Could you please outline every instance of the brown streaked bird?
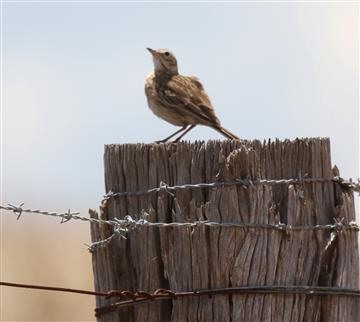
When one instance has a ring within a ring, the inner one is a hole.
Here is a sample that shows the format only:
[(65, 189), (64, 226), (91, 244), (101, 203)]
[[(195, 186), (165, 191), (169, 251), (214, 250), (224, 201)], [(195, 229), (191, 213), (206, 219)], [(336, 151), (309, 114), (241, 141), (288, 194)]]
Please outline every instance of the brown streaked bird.
[(149, 106), (155, 115), (176, 126), (182, 126), (179, 130), (157, 143), (162, 143), (166, 142), (178, 134), (181, 133), (173, 142), (177, 142), (187, 133), (197, 125), (204, 125), (212, 128), (219, 132), (229, 139), (239, 139), (238, 137), (222, 127), (220, 121), (216, 116), (210, 100), (198, 78), (191, 76), (183, 76), (178, 73), (177, 61), (174, 55), (166, 49), (156, 49), (146, 48), (152, 54), (155, 70), (150, 73), (145, 82), (145, 92)]

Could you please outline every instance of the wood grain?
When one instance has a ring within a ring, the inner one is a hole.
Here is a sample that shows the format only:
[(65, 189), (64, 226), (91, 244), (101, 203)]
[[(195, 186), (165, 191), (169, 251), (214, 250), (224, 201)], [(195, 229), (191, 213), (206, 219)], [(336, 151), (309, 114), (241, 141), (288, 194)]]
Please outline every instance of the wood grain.
[[(93, 256), (95, 287), (97, 291), (120, 290), (140, 290), (152, 292), (159, 287), (176, 291), (188, 291), (204, 288), (218, 288), (234, 286), (277, 285), (298, 285), (359, 287), (359, 252), (356, 232), (352, 230), (336, 233), (325, 231), (295, 231), (287, 233), (281, 231), (249, 228), (208, 227), (191, 228), (178, 227), (174, 228), (144, 228), (130, 233), (127, 240), (119, 238), (112, 241), (110, 245), (97, 250)], [(267, 142), (253, 141), (217, 141), (169, 144), (140, 144), (106, 145), (104, 155), (106, 192), (113, 191), (117, 192), (143, 190), (159, 186), (161, 181), (171, 185), (229, 180), (236, 178), (263, 178), (272, 179), (304, 177), (330, 177), (334, 175), (330, 158), (330, 143), (328, 139), (316, 138)], [(335, 218), (344, 217), (347, 222), (355, 219), (353, 194), (330, 182), (271, 186), (261, 185), (248, 187), (232, 186), (191, 190), (175, 190), (175, 197), (163, 192), (151, 195), (124, 197), (109, 200), (106, 209), (101, 209), (99, 215), (91, 210), (91, 216), (105, 219), (122, 218), (128, 214), (137, 218), (146, 212), (148, 221), (159, 222), (187, 222), (204, 218), (215, 222), (264, 223), (275, 224), (279, 222), (295, 225), (333, 224)], [(236, 294), (208, 297), (184, 298), (134, 306), (101, 316), (97, 321), (152, 321), (190, 322), (201, 321), (227, 322), (234, 321), (339, 321), (347, 322), (360, 320), (360, 299), (342, 296), (318, 296), (282, 294)], [(109, 227), (92, 225), (92, 241), (107, 238), (111, 233)], [(97, 307), (117, 301), (97, 298)]]

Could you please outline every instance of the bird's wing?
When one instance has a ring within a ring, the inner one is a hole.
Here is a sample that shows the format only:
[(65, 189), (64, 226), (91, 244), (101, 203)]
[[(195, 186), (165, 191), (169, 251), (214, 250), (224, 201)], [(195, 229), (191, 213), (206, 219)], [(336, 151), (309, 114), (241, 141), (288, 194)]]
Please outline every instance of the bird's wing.
[(205, 92), (202, 85), (196, 77), (190, 77), (178, 75), (175, 75), (167, 82), (161, 97), (163, 102), (175, 109), (182, 115), (187, 115), (202, 124), (216, 126), (221, 124), (216, 116), (208, 96)]

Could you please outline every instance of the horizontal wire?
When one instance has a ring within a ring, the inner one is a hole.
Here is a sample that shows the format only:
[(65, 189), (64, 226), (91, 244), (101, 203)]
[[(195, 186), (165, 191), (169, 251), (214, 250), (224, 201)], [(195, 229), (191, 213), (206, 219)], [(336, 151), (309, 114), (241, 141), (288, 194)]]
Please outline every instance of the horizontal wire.
[(147, 190), (117, 192), (110, 191), (104, 195), (104, 200), (112, 198), (124, 197), (131, 196), (137, 196), (144, 195), (161, 192), (169, 192), (173, 191), (177, 189), (195, 189), (210, 188), (228, 186), (234, 185), (238, 185), (246, 187), (257, 185), (267, 185), (269, 186), (285, 184), (316, 183), (320, 183), (331, 182), (340, 184), (346, 188), (356, 192), (360, 192), (360, 184), (359, 180), (354, 183), (352, 179), (346, 180), (337, 176), (333, 177), (304, 178), (276, 179), (258, 179), (254, 180), (246, 179), (237, 179), (230, 181), (215, 182), (207, 183), (187, 184), (170, 186), (163, 182), (161, 182), (159, 186)]
[[(206, 296), (244, 294), (299, 294), (315, 296), (313, 295), (322, 296), (320, 295), (335, 296), (333, 295), (341, 296), (360, 297), (360, 289), (316, 286), (299, 286), (275, 285), (273, 286), (248, 286), (198, 290), (185, 292), (174, 292), (169, 290), (159, 289), (152, 294), (144, 292), (130, 293), (127, 300), (126, 297), (122, 296), (124, 300), (108, 305), (103, 306), (95, 309), (95, 316), (98, 317), (104, 314), (113, 312), (123, 307), (133, 306), (134, 305), (147, 303), (158, 300), (175, 300), (182, 297), (201, 296)], [(111, 292), (116, 296), (116, 291)]]
[(347, 230), (347, 229), (354, 230), (359, 230), (359, 226), (355, 222), (351, 222), (348, 224), (344, 224), (343, 220), (334, 222), (336, 224), (316, 225), (312, 226), (308, 225), (304, 225), (294, 226), (287, 224), (280, 223), (278, 224), (244, 223), (219, 222), (205, 221), (183, 222), (172, 222), (168, 223), (156, 222), (149, 222), (144, 219), (134, 220), (129, 215), (123, 220), (116, 219), (117, 223), (121, 226), (129, 230), (142, 227), (157, 227), (161, 228), (172, 227), (201, 227), (205, 226), (214, 227), (242, 228), (252, 228), (273, 229), (286, 231), (303, 230)]
[(123, 231), (127, 232), (134, 229), (144, 227), (172, 228), (179, 227), (200, 227), (204, 226), (215, 227), (242, 228), (261, 228), (265, 229), (290, 230), (331, 230), (335, 229), (340, 230), (346, 229), (355, 230), (359, 230), (360, 228), (355, 222), (349, 222), (349, 224), (344, 224), (343, 220), (337, 221), (333, 224), (319, 225), (305, 225), (295, 226), (283, 223), (273, 224), (247, 223), (219, 222), (215, 222), (206, 220), (202, 220), (191, 222), (171, 222), (167, 223), (163, 222), (150, 222), (143, 218), (136, 220), (133, 219), (131, 215), (127, 215), (122, 219), (115, 218), (114, 220), (105, 220), (80, 216), (78, 212), (74, 213), (68, 212), (64, 213), (60, 213), (27, 209), (22, 209), (21, 207), (9, 206), (0, 206), (0, 209), (11, 211), (17, 214), (21, 213), (30, 213), (39, 214), (47, 216), (59, 217), (68, 221), (72, 219), (77, 220), (86, 221), (99, 224), (103, 224), (123, 228)]
[(104, 240), (95, 242), (88, 246), (88, 251), (93, 252), (98, 248), (109, 244), (115, 237), (120, 235), (122, 238), (127, 239), (122, 232), (128, 233), (133, 230), (139, 229), (143, 227), (171, 228), (182, 227), (194, 228), (205, 227), (222, 227), (227, 228), (250, 229), (271, 229), (285, 232), (285, 233), (289, 234), (294, 231), (310, 231), (323, 230), (338, 231), (353, 230), (358, 232), (360, 228), (358, 224), (354, 221), (349, 222), (348, 224), (344, 223), (344, 218), (334, 218), (334, 224), (320, 225), (308, 226), (310, 225), (302, 226), (303, 225), (295, 226), (283, 223), (273, 224), (240, 223), (202, 221), (188, 222), (173, 222), (171, 223), (149, 222), (144, 219), (134, 220), (131, 216), (127, 215), (122, 220), (118, 219), (115, 219), (116, 221), (122, 229), (115, 229), (112, 235)]
[(109, 296), (109, 292), (99, 292), (84, 290), (68, 288), (58, 287), (45, 286), (28, 284), (15, 283), (5, 282), (0, 281), (0, 286), (5, 286), (18, 288), (35, 289), (41, 290), (54, 291), (68, 293), (75, 293), (87, 295), (103, 296), (107, 297)]
[(131, 215), (127, 215), (122, 219), (115, 218), (112, 220), (105, 220), (80, 216), (78, 212), (73, 213), (69, 210), (65, 213), (60, 213), (28, 209), (22, 209), (23, 203), (19, 206), (12, 206), (14, 205), (4, 206), (0, 205), (0, 209), (14, 212), (17, 216), (17, 220), (24, 213), (38, 214), (61, 218), (61, 224), (73, 219), (78, 220), (85, 221), (97, 224), (103, 224), (113, 226), (114, 230), (110, 236), (103, 240), (94, 242), (88, 245), (88, 250), (92, 252), (98, 248), (109, 244), (114, 238), (119, 237), (126, 239), (126, 234), (132, 231), (139, 229), (143, 227), (148, 228), (169, 228), (184, 227), (188, 228), (211, 227), (235, 228), (242, 229), (271, 229), (290, 233), (294, 231), (304, 231), (308, 230), (312, 231), (319, 230), (324, 230), (339, 231), (350, 230), (359, 231), (360, 227), (356, 222), (352, 221), (348, 223), (344, 223), (344, 218), (334, 218), (334, 224), (318, 225), (302, 225), (294, 226), (289, 224), (281, 223), (272, 224), (252, 223), (216, 222), (204, 220), (200, 220), (192, 222), (172, 222), (168, 223), (162, 222), (150, 222), (143, 218), (136, 220), (133, 219)]
[(68, 211), (69, 212), (61, 213), (44, 211), (40, 210), (24, 209), (22, 207), (23, 203), (19, 205), (21, 206), (16, 206), (9, 204), (8, 206), (4, 206), (0, 205), (0, 209), (11, 211), (17, 215), (17, 219), (21, 219), (20, 218), (23, 213), (40, 214), (40, 215), (56, 217), (61, 218), (61, 223), (64, 223), (72, 219), (91, 222), (101, 224), (99, 223), (115, 226), (117, 225), (117, 222), (109, 220), (104, 220), (93, 218), (81, 216), (80, 217), (79, 212), (70, 212), (70, 208)]
[(121, 298), (120, 302), (115, 303), (95, 309), (95, 315), (99, 316), (105, 313), (109, 313), (122, 307), (157, 300), (177, 299), (183, 297), (214, 295), (250, 294), (293, 294), (316, 295), (332, 295), (358, 297), (360, 296), (360, 289), (350, 288), (295, 285), (276, 285), (254, 286), (244, 286), (223, 288), (205, 289), (199, 289), (192, 291), (188, 291), (184, 292), (165, 289), (157, 289), (152, 293), (141, 291), (102, 291), (104, 292), (67, 288), (36, 285), (5, 282), (0, 282), (0, 286), (41, 290), (88, 295), (104, 297), (108, 299), (113, 298)]
[[(40, 210), (24, 209), (22, 203), (18, 206), (8, 204), (8, 206), (0, 206), (0, 209), (11, 211), (17, 215), (18, 220), (23, 213), (42, 214), (40, 215), (51, 216), (61, 218), (61, 223), (64, 223), (72, 219), (90, 222), (92, 223), (109, 225), (114, 227), (114, 232), (107, 238), (103, 240), (94, 242), (88, 246), (88, 250), (92, 251), (101, 246), (109, 244), (115, 237), (119, 236), (126, 239), (125, 234), (132, 230), (142, 227), (157, 227), (162, 228), (173, 227), (189, 227), (191, 228), (204, 226), (211, 227), (248, 228), (273, 229), (286, 231), (287, 232), (305, 230), (345, 230), (350, 229), (358, 231), (359, 227), (354, 221), (344, 225), (342, 218), (333, 224), (309, 226), (294, 226), (282, 223), (272, 224), (248, 223), (233, 223), (204, 221), (186, 222), (173, 222), (169, 223), (159, 222), (149, 222), (144, 219), (135, 220), (129, 215), (125, 216), (124, 219), (105, 220), (80, 216), (78, 212), (71, 212), (69, 208), (68, 212), (61, 213), (44, 211)], [(355, 191), (360, 191), (360, 183), (354, 183), (351, 179), (347, 181), (339, 177), (320, 178), (275, 179), (259, 179), (255, 180), (243, 179), (238, 179), (231, 181), (178, 185), (170, 186), (161, 181), (159, 187), (147, 190), (130, 192), (110, 192), (104, 196), (103, 205), (105, 208), (107, 199), (125, 196), (136, 196), (160, 192), (166, 192), (173, 196), (172, 190), (181, 189), (190, 189), (207, 188), (234, 185), (241, 185), (247, 187), (257, 185), (298, 184), (300, 183), (333, 182), (338, 183), (348, 189)]]
[[(360, 296), (360, 289), (321, 287), (299, 286), (268, 286), (240, 287), (206, 290), (198, 290), (191, 292), (176, 292), (160, 289), (153, 293), (121, 291), (97, 292), (65, 288), (0, 282), (1, 286), (17, 287), (84, 294), (109, 297), (119, 297), (126, 300), (94, 310), (97, 316), (117, 309), (121, 307), (155, 300), (174, 299), (179, 297), (209, 295), (244, 293), (284, 293), (318, 295), (333, 295)], [(11, 211), (16, 214), (18, 220), (24, 212), (61, 218), (61, 224), (72, 219), (113, 226), (114, 233), (104, 240), (92, 243), (89, 247), (90, 252), (102, 245), (109, 243), (113, 238), (119, 235), (124, 238), (123, 234), (140, 227), (156, 227), (160, 228), (177, 227), (218, 227), (274, 229), (288, 232), (306, 230), (345, 230), (349, 229), (359, 231), (359, 227), (354, 221), (344, 225), (344, 218), (336, 220), (334, 224), (309, 226), (294, 226), (286, 224), (224, 223), (205, 221), (163, 223), (149, 222), (144, 219), (135, 220), (128, 214), (124, 219), (104, 220), (80, 216), (78, 212), (69, 211), (62, 213), (52, 212), (22, 208), (23, 203), (18, 206), (11, 205), (5, 206), (0, 205), (0, 209)], [(238, 179), (233, 181), (179, 185), (169, 186), (163, 183), (159, 186), (148, 190), (129, 192), (110, 192), (104, 196), (104, 200), (124, 196), (136, 196), (160, 192), (170, 193), (177, 189), (196, 189), (235, 185), (241, 185), (246, 187), (254, 185), (267, 185), (330, 182), (338, 183), (349, 190), (360, 192), (360, 182), (354, 183), (351, 179), (347, 181), (339, 177), (330, 178), (269, 179), (261, 179), (252, 181), (247, 179)]]

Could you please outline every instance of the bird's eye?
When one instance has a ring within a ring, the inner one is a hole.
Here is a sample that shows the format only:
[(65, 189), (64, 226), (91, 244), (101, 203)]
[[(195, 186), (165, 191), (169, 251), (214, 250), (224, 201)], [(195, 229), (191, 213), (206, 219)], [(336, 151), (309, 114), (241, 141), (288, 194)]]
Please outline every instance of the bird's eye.
[(168, 57), (169, 55), (170, 57), (170, 53), (169, 52), (165, 52), (164, 55)]

